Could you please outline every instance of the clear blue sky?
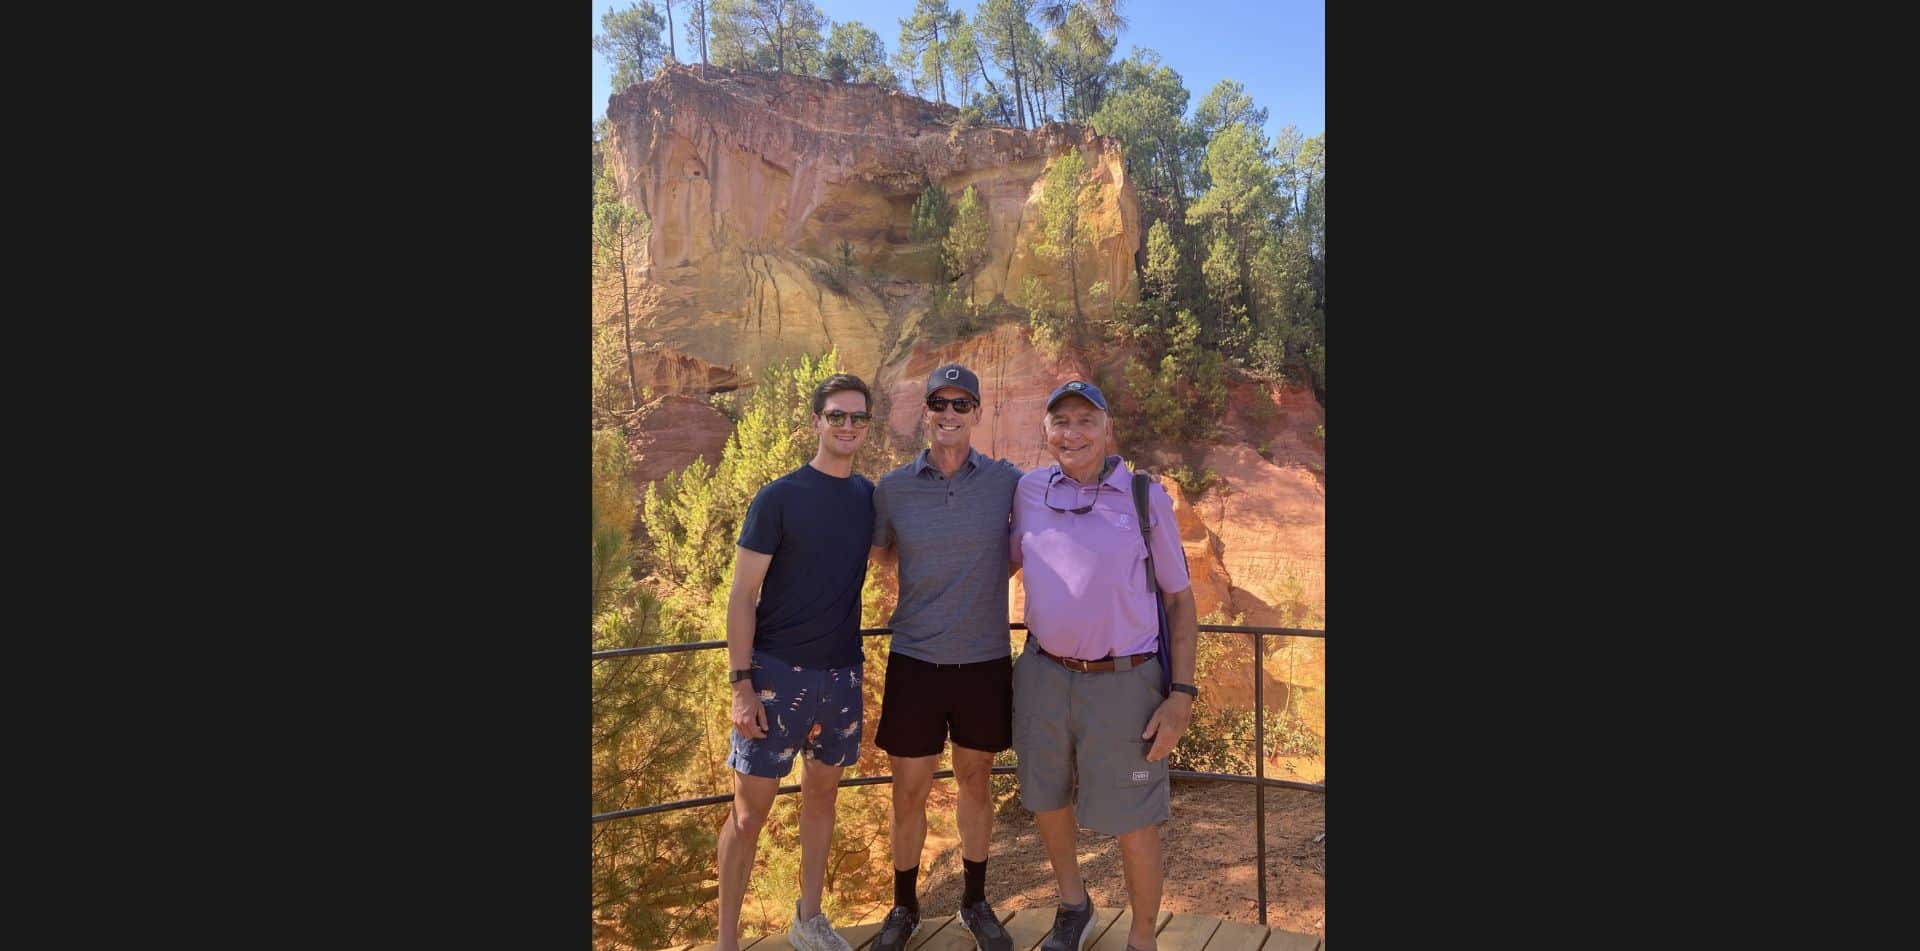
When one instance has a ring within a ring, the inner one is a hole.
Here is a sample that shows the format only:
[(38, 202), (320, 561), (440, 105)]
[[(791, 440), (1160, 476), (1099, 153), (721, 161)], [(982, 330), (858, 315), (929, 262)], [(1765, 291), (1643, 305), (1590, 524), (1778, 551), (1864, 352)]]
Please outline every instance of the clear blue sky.
[[(1269, 109), (1268, 136), (1291, 123), (1306, 137), (1325, 132), (1325, 0), (1123, 0), (1120, 8), (1130, 25), (1120, 35), (1114, 58), (1123, 59), (1135, 45), (1159, 52), (1163, 64), (1177, 72), (1190, 93), (1189, 110), (1223, 77), (1242, 82), (1257, 107)], [(879, 35), (889, 57), (898, 50), (898, 19), (911, 15), (916, 0), (814, 0), (828, 18), (836, 22), (858, 20)], [(592, 50), (592, 113), (595, 121), (603, 117), (611, 90), (611, 65)], [(610, 8), (631, 6), (635, 0), (593, 0), (591, 34), (599, 34), (601, 16)], [(681, 60), (698, 61), (697, 52), (685, 49), (683, 13), (676, 9), (674, 16)], [(950, 6), (972, 18), (979, 4), (974, 0), (951, 0)]]

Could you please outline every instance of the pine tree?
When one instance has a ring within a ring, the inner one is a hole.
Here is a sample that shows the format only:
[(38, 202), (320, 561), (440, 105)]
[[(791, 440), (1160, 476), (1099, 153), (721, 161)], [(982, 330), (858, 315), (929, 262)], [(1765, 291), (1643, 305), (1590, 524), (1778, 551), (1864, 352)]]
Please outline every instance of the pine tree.
[(1066, 265), (1076, 326), (1083, 325), (1085, 319), (1080, 305), (1077, 266), (1080, 253), (1092, 245), (1092, 228), (1081, 217), (1082, 198), (1094, 198), (1094, 191), (1099, 187), (1084, 184), (1085, 162), (1077, 148), (1070, 148), (1065, 154), (1054, 160), (1047, 170), (1041, 203), (1041, 228), (1034, 250), (1042, 258)]
[(973, 272), (986, 258), (989, 221), (983, 204), (978, 197), (974, 186), (968, 185), (955, 208), (953, 222), (943, 242), (942, 251), (943, 260), (949, 272), (965, 278), (967, 282), (967, 298), (969, 305), (973, 303)]

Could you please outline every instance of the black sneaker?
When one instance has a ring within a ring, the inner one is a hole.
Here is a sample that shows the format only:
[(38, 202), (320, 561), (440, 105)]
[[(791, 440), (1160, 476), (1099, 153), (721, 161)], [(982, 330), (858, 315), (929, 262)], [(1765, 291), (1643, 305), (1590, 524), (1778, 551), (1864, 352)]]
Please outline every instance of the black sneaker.
[(919, 912), (915, 910), (910, 910), (904, 906), (896, 905), (890, 911), (883, 921), (879, 934), (870, 947), (871, 951), (903, 951), (907, 943), (919, 930), (921, 923)]
[(1042, 951), (1081, 951), (1091, 937), (1097, 918), (1089, 896), (1081, 909), (1070, 909), (1064, 906), (1058, 907), (1051, 931), (1041, 946)]
[(974, 936), (978, 951), (1012, 951), (1011, 937), (1001, 924), (997, 916), (987, 901), (983, 899), (960, 908), (959, 916), (964, 925)]

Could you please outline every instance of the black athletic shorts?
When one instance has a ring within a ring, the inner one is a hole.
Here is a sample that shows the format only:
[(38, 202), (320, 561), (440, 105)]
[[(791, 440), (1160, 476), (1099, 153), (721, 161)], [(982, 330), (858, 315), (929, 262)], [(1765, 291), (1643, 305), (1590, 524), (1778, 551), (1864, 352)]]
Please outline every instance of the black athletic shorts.
[(1012, 745), (1012, 657), (959, 665), (937, 665), (890, 651), (886, 668), (880, 719), (873, 743), (892, 755), (906, 758), (939, 755), (950, 733), (954, 745), (996, 753)]

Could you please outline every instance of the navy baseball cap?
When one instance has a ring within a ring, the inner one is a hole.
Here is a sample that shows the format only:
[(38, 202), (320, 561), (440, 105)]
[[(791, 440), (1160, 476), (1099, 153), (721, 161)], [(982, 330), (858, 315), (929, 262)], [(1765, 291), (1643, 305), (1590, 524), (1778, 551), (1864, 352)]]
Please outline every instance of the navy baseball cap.
[(976, 402), (981, 402), (978, 378), (974, 373), (958, 363), (950, 363), (932, 371), (927, 379), (925, 396), (930, 396), (942, 387), (950, 386), (959, 388), (971, 395)]
[(1108, 406), (1100, 390), (1092, 384), (1073, 379), (1054, 390), (1047, 400), (1046, 409), (1050, 412), (1062, 398), (1068, 395), (1077, 395), (1086, 399), (1103, 412), (1108, 411)]

